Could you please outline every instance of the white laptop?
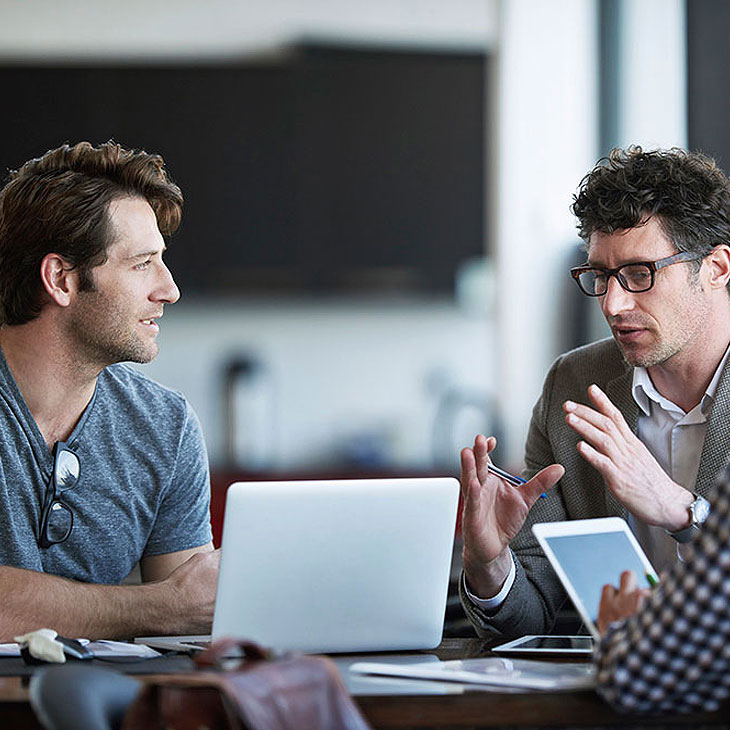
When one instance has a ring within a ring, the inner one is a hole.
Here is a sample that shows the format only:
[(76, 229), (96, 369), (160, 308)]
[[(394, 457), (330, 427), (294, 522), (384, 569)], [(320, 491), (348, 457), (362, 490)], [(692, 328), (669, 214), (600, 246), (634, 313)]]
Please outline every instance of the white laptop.
[[(400, 478), (388, 479), (245, 482), (232, 483), (227, 492), (220, 569), (212, 633), (213, 639), (229, 636), (251, 639), (276, 650), (314, 652), (348, 652), (431, 649), (441, 642), (450, 573), (460, 484), (453, 478)], [(189, 648), (184, 636), (161, 642), (154, 636), (136, 640), (161, 648)]]

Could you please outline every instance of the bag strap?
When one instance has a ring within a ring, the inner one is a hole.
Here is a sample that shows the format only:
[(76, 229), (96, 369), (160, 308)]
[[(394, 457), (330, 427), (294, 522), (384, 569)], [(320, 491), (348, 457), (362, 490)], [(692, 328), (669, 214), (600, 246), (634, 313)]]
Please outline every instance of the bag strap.
[(224, 659), (229, 658), (234, 655), (234, 650), (238, 650), (241, 654), (243, 659), (249, 661), (262, 661), (269, 660), (274, 656), (270, 650), (265, 649), (255, 642), (247, 640), (228, 637), (213, 642), (210, 647), (195, 657), (195, 662), (198, 667), (213, 668), (221, 668)]

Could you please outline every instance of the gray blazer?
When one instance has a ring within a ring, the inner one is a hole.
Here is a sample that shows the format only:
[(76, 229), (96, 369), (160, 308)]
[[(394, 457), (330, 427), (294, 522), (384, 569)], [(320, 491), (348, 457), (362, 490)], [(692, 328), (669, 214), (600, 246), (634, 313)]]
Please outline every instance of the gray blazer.
[[(614, 516), (628, 517), (628, 512), (605, 486), (599, 473), (578, 454), (576, 446), (580, 437), (565, 423), (562, 405), (566, 399), (588, 404), (587, 389), (592, 382), (598, 384), (619, 409), (634, 432), (637, 428), (638, 408), (631, 394), (633, 369), (625, 363), (613, 339), (609, 338), (577, 349), (560, 356), (552, 366), (546, 378), (541, 396), (534, 408), (525, 449), (526, 476), (530, 477), (549, 464), (561, 463), (567, 471), (559, 483), (534, 505), (523, 528), (511, 545), (517, 560), (515, 581), (506, 599), (495, 612), (488, 614), (466, 597), (460, 579), (460, 592), (465, 612), (481, 637), (508, 637), (548, 632), (566, 595), (558, 579), (533, 536), (530, 526), (539, 522)], [(725, 365), (710, 412), (695, 489), (697, 493), (707, 497), (717, 476), (728, 460), (730, 440), (730, 365)]]

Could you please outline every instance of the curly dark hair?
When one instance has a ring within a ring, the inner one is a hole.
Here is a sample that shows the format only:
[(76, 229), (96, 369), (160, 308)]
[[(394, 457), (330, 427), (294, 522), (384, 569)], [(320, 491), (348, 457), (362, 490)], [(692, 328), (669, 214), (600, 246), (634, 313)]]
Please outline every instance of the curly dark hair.
[(578, 231), (586, 246), (593, 232), (608, 233), (638, 227), (654, 216), (665, 234), (678, 250), (706, 255), (718, 244), (730, 245), (730, 182), (712, 158), (701, 153), (677, 149), (644, 151), (638, 146), (631, 146), (624, 150), (616, 147), (584, 177), (574, 198), (572, 210), (578, 219)]
[(0, 323), (11, 325), (23, 324), (37, 317), (42, 309), (40, 270), (41, 261), (48, 253), (58, 253), (71, 267), (78, 268), (81, 289), (90, 290), (94, 287), (91, 269), (105, 262), (114, 234), (108, 213), (110, 204), (120, 198), (137, 197), (147, 199), (155, 214), (162, 235), (170, 235), (178, 228), (182, 213), (183, 196), (166, 171), (162, 157), (142, 151), (128, 150), (112, 141), (95, 146), (88, 142), (80, 142), (72, 146), (65, 144), (25, 163), (16, 171), (11, 172), (7, 183), (0, 193)]

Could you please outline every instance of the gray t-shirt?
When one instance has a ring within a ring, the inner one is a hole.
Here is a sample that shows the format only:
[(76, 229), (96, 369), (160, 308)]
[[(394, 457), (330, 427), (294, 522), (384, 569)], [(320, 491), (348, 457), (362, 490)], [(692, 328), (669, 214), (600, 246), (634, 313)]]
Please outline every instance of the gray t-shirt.
[(0, 564), (50, 573), (85, 582), (119, 584), (142, 557), (169, 553), (205, 545), (211, 540), (209, 511), (210, 489), (207, 455), (198, 419), (182, 395), (160, 385), (125, 364), (112, 365), (100, 373), (93, 397), (66, 443), (80, 458), (80, 479), (74, 488), (64, 492), (62, 498), (74, 512), (74, 526), (67, 541), (42, 550), (37, 543), (41, 507), (53, 467), (53, 458), (0, 352), (0, 553)]

